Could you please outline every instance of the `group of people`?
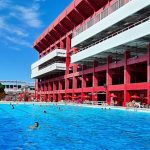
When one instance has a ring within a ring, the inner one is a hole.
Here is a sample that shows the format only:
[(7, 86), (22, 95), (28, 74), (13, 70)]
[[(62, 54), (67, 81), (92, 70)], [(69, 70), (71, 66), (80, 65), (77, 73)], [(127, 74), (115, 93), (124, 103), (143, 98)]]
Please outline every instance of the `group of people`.
[(133, 100), (126, 104), (127, 108), (128, 107), (141, 108), (141, 106), (140, 102), (135, 102), (137, 101)]

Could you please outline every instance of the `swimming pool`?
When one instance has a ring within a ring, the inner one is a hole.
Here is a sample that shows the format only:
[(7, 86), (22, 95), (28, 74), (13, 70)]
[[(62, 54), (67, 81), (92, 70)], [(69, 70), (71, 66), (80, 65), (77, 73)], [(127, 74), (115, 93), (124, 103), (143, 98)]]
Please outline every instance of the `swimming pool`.
[[(118, 150), (131, 150), (146, 150), (150, 149), (150, 114), (146, 113), (132, 112), (117, 110), (105, 110), (89, 108), (70, 106), (56, 106), (48, 105), (50, 106), (30, 105), (15, 105), (15, 109), (11, 109), (10, 105), (2, 104), (0, 106), (0, 150), (21, 150), (19, 149), (28, 150)], [(29, 129), (29, 126), (34, 124), (35, 120), (39, 122), (39, 128), (34, 130)], [(46, 109), (47, 114), (42, 113)], [(60, 110), (57, 108), (60, 107)]]

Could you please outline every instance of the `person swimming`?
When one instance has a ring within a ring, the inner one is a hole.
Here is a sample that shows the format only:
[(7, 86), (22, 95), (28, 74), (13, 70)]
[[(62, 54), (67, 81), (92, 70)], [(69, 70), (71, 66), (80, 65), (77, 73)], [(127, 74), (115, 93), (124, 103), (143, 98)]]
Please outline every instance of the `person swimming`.
[(64, 110), (60, 107), (58, 107), (59, 112), (60, 111), (62, 111)]
[(34, 126), (31, 126), (28, 128), (33, 129), (37, 129), (39, 127), (39, 123), (37, 121), (36, 123), (35, 121)]
[(48, 112), (45, 110), (42, 112), (46, 114)]
[(35, 128), (39, 127), (39, 123), (37, 122), (35, 122), (34, 125), (34, 127), (37, 127)]
[(11, 105), (11, 108), (14, 109), (15, 109), (14, 105)]

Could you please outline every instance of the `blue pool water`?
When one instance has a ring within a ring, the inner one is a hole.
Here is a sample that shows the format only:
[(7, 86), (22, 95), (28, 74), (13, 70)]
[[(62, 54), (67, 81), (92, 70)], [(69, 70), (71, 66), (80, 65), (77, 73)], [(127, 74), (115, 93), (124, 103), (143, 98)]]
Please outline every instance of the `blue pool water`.
[[(78, 107), (70, 106), (57, 106), (21, 105), (16, 105), (14, 110), (11, 109), (10, 105), (0, 105), (0, 150), (65, 150), (150, 150), (150, 114), (146, 113), (131, 112), (118, 110), (105, 110), (89, 108)], [(35, 121), (38, 121), (40, 125), (38, 129), (33, 130), (29, 129), (29, 126), (34, 124)], [(46, 109), (47, 114), (42, 113)], [(58, 107), (62, 108), (60, 111)]]

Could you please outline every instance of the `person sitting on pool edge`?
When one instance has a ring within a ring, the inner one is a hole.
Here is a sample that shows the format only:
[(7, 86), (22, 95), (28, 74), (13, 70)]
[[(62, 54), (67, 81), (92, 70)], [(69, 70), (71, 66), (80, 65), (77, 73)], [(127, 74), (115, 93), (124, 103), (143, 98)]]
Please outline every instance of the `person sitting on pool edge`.
[(28, 128), (33, 129), (37, 129), (39, 127), (39, 123), (37, 121), (36, 123), (35, 121), (34, 126), (31, 126)]

